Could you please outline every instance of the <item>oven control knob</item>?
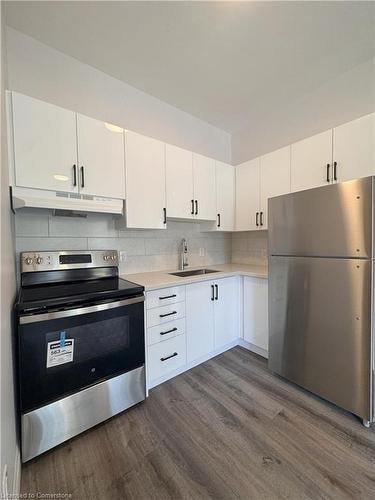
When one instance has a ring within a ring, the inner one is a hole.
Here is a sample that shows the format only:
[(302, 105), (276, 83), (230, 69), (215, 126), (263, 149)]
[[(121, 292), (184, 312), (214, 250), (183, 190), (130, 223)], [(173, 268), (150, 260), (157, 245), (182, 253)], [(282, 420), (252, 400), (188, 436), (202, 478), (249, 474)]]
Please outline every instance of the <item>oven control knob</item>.
[(36, 258), (36, 262), (38, 265), (42, 264), (43, 260), (43, 259), (42, 257), (38, 257)]
[(104, 261), (108, 261), (110, 257), (109, 255), (104, 255), (103, 257)]
[(112, 256), (110, 257), (112, 261), (116, 260), (115, 256), (114, 255), (110, 255)]
[(31, 265), (33, 263), (33, 259), (31, 257), (27, 257), (25, 260), (25, 262), (27, 265)]

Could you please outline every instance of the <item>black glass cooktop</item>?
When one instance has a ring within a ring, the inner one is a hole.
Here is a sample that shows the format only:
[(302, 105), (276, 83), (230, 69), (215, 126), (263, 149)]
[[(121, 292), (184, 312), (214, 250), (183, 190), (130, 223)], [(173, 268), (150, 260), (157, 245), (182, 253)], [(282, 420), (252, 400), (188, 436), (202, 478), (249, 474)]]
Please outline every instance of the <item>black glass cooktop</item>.
[(62, 307), (80, 303), (84, 304), (118, 298), (126, 298), (137, 295), (142, 294), (144, 289), (142, 286), (117, 277), (84, 281), (64, 282), (52, 283), (25, 287), (21, 287), (17, 307), (19, 311), (26, 311), (38, 309), (44, 309), (56, 306)]

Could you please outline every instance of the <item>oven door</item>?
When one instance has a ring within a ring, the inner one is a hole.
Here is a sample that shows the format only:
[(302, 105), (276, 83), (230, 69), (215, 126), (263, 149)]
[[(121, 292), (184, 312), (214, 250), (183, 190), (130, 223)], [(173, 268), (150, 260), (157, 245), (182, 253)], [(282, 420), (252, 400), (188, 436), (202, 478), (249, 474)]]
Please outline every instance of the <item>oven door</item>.
[(127, 299), (59, 311), (52, 311), (35, 315), (19, 316), (19, 336), (20, 402), (21, 412), (24, 413), (109, 378), (132, 370), (144, 365), (145, 359), (144, 330), (144, 297), (140, 296)]

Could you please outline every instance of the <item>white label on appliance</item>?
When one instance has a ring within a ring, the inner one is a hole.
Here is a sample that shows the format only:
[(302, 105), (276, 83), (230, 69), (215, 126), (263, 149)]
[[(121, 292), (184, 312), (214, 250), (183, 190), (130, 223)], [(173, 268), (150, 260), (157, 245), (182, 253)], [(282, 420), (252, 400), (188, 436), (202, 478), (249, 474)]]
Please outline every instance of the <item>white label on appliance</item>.
[(48, 342), (47, 347), (47, 368), (61, 365), (73, 361), (74, 339), (65, 339), (63, 347), (59, 341)]

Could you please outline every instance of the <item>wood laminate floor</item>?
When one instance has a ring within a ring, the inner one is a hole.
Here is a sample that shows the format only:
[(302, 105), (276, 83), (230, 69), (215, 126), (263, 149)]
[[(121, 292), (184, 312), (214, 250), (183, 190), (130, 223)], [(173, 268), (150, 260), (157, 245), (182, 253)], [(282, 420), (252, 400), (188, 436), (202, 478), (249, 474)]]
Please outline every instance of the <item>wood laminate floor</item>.
[(355, 417), (287, 382), (267, 372), (265, 360), (241, 348), (237, 347), (153, 389), (147, 401), (26, 464), (22, 472), (22, 492), (41, 493), (70, 493), (73, 500), (164, 499), (297, 499), (375, 499), (375, 429), (366, 430)]

